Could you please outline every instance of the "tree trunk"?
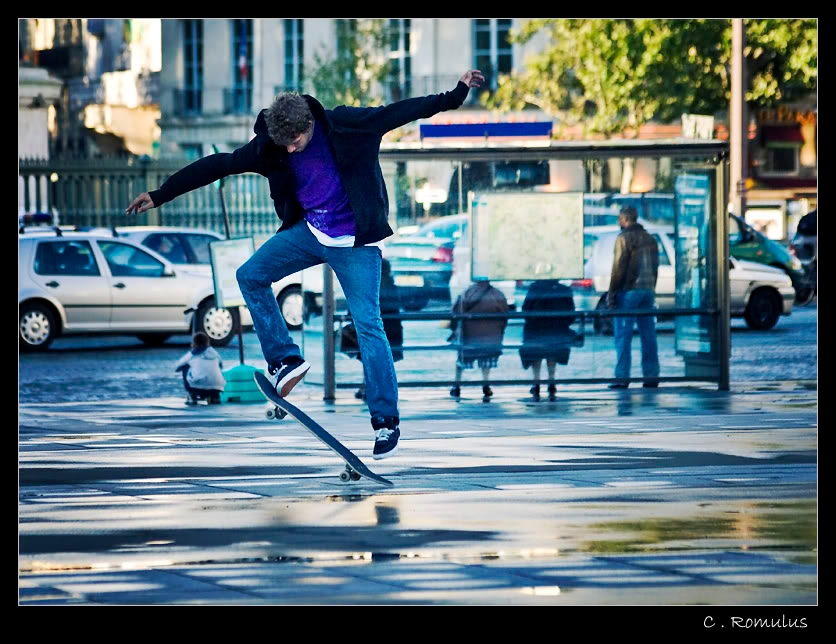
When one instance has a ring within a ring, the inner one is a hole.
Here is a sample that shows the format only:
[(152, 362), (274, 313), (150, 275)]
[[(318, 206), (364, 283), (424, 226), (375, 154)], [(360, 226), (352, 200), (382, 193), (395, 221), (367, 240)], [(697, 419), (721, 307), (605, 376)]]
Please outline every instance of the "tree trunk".
[(635, 159), (633, 158), (624, 158), (622, 161), (622, 168), (621, 187), (620, 192), (623, 194), (630, 193), (634, 175)]

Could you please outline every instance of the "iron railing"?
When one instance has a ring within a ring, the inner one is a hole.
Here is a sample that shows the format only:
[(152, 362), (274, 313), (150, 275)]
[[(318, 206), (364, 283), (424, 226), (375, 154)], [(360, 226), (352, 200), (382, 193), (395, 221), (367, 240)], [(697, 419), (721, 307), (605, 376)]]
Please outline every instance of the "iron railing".
[(202, 90), (197, 88), (187, 89), (175, 88), (173, 91), (174, 103), (173, 108), (174, 114), (178, 117), (186, 117), (200, 115), (202, 112)]
[[(116, 225), (164, 225), (208, 228), (223, 233), (223, 217), (218, 189), (213, 185), (202, 187), (157, 208), (151, 209), (140, 215), (125, 216), (125, 208), (141, 192), (157, 189), (168, 177), (189, 163), (186, 159), (105, 158), (101, 159), (82, 159), (21, 160), (19, 166), (19, 212), (54, 212), (62, 225), (110, 227)], [(225, 195), (229, 212), (233, 213), (230, 232), (235, 236), (270, 235), (277, 229), (278, 223), (267, 180), (258, 174), (232, 175), (225, 179)]]

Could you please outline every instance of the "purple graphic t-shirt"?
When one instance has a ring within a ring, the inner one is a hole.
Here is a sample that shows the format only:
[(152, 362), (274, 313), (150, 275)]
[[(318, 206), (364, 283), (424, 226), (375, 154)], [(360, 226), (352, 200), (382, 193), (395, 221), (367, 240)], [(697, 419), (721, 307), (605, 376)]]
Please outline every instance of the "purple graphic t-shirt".
[(310, 225), (330, 237), (339, 237), (347, 235), (355, 236), (355, 218), (345, 189), (323, 127), (317, 123), (311, 140), (303, 151), (291, 153), (289, 157), (290, 166), (295, 179), (296, 195), (305, 212), (305, 218)]

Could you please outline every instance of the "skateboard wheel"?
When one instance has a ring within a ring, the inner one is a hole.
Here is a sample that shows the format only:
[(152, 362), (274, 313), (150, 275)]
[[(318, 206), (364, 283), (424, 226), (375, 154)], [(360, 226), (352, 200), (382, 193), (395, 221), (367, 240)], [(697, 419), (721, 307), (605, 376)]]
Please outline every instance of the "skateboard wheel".
[(340, 480), (343, 482), (348, 482), (351, 478), (350, 472), (344, 471), (340, 473)]
[(359, 473), (355, 472), (350, 472), (350, 477), (352, 481), (357, 481), (361, 479), (361, 475)]
[(265, 411), (265, 415), (267, 419), (272, 420), (280, 420), (284, 418), (288, 413), (277, 407), (268, 407)]

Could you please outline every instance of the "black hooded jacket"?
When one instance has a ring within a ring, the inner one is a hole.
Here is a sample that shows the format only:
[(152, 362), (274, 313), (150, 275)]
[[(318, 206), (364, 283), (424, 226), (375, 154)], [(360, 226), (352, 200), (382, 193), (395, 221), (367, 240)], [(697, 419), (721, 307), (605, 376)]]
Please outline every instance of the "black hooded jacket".
[[(378, 157), (381, 140), (385, 133), (418, 119), (430, 117), (440, 112), (458, 108), (466, 99), (469, 89), (461, 80), (454, 90), (444, 93), (407, 99), (384, 106), (365, 108), (342, 106), (327, 111), (314, 97), (303, 95), (310, 107), (318, 126), (324, 128), (355, 217), (356, 232), (355, 247), (376, 242), (394, 234), (388, 223), (389, 201)], [(265, 109), (258, 114), (254, 128), (255, 136), (250, 142), (230, 153), (218, 153), (201, 158), (175, 173), (150, 195), (156, 208), (183, 194), (229, 175), (254, 172), (267, 178), (277, 214), (282, 223), (279, 230), (289, 228), (303, 218), (304, 213), (295, 195), (294, 180), (288, 161), (288, 153), (285, 147), (275, 145), (268, 134), (265, 118)]]

